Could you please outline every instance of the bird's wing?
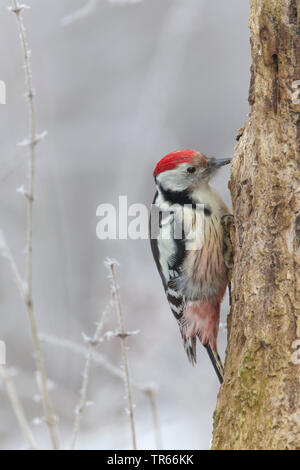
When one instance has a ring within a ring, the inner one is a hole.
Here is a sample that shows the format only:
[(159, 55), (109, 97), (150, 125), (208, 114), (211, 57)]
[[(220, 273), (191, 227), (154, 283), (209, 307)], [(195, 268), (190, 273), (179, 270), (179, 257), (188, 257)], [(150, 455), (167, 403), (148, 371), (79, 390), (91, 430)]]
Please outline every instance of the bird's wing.
[[(150, 237), (152, 253), (162, 280), (168, 301), (172, 312), (178, 323), (184, 346), (186, 352), (189, 360), (193, 366), (196, 362), (196, 336), (189, 338), (185, 336), (184, 319), (184, 311), (186, 304), (185, 298), (180, 288), (180, 267), (185, 254), (186, 249), (184, 240), (177, 240), (171, 236), (168, 240), (163, 240), (162, 233), (163, 228), (168, 224), (174, 228), (174, 215), (171, 214), (167, 221), (160, 221), (155, 231), (152, 226), (150, 214)], [(208, 354), (220, 381), (223, 382), (223, 366), (221, 361), (217, 352), (212, 350), (208, 343), (206, 347)], [(153, 202), (155, 208), (156, 195)]]
[[(185, 350), (190, 361), (194, 365), (196, 361), (196, 338), (187, 338), (185, 335), (182, 320), (186, 302), (183, 294), (180, 289), (180, 284), (178, 281), (180, 277), (180, 271), (179, 266), (181, 265), (185, 250), (185, 245), (183, 240), (173, 238), (172, 236), (174, 225), (174, 214), (170, 213), (168, 217), (160, 221), (158, 230), (155, 234), (151, 229), (151, 216), (150, 219), (150, 237), (152, 253), (162, 280), (167, 298), (172, 312), (179, 326)], [(170, 238), (165, 240), (161, 236), (163, 228), (165, 228), (170, 225)]]

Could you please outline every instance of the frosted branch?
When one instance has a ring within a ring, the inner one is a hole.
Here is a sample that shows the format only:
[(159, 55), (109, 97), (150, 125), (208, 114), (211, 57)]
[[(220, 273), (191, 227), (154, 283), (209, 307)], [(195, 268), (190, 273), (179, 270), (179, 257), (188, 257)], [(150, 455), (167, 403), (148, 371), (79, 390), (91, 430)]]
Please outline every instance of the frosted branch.
[(0, 365), (0, 376), (3, 381), (13, 410), (19, 425), (21, 429), (28, 444), (30, 450), (38, 450), (37, 444), (34, 437), (29, 425), (22, 405), (17, 393), (12, 377), (4, 366)]
[[(87, 0), (84, 6), (78, 9), (63, 17), (61, 21), (62, 25), (67, 26), (76, 22), (88, 16), (93, 13), (99, 4), (100, 0)], [(144, 0), (107, 0), (108, 3), (123, 5), (124, 4), (135, 4), (140, 3)]]
[(134, 450), (138, 449), (137, 448), (136, 443), (136, 437), (134, 417), (134, 409), (133, 405), (131, 388), (128, 357), (126, 342), (128, 334), (125, 329), (124, 317), (123, 314), (119, 289), (116, 277), (115, 270), (116, 266), (118, 265), (116, 261), (112, 260), (107, 260), (106, 265), (110, 271), (112, 286), (113, 298), (119, 322), (119, 327), (120, 331), (118, 335), (120, 339), (121, 345), (122, 355), (124, 370), (124, 379), (125, 388), (127, 396), (128, 404), (128, 409), (130, 420), (131, 431), (132, 439), (132, 445)]
[(74, 11), (62, 18), (61, 23), (65, 26), (69, 25), (84, 18), (92, 13), (95, 9), (97, 5), (98, 1), (99, 0), (87, 0), (84, 6)]
[[(161, 443), (162, 441), (156, 401), (156, 394), (157, 392), (155, 384), (151, 382), (145, 383), (141, 383), (131, 378), (131, 383), (132, 387), (146, 395), (150, 402), (156, 443), (158, 449), (162, 449)], [(50, 345), (60, 347), (82, 356), (87, 357), (88, 352), (88, 348), (82, 345), (66, 339), (56, 337), (55, 335), (51, 335), (44, 333), (40, 333), (39, 336), (40, 340)], [(104, 369), (113, 376), (118, 378), (123, 381), (125, 380), (124, 371), (110, 362), (108, 358), (103, 354), (93, 351), (93, 362)]]
[(49, 431), (53, 449), (59, 449), (59, 441), (56, 427), (55, 418), (50, 397), (48, 393), (46, 372), (42, 353), (38, 336), (38, 332), (33, 300), (32, 274), (33, 246), (33, 209), (35, 189), (35, 148), (38, 141), (45, 136), (45, 132), (38, 136), (36, 129), (35, 94), (33, 87), (31, 65), (30, 59), (31, 55), (27, 42), (25, 29), (22, 16), (22, 12), (28, 7), (23, 4), (19, 4), (18, 0), (12, 0), (12, 5), (10, 9), (16, 16), (17, 23), (23, 54), (25, 77), (26, 94), (29, 111), (30, 134), (28, 139), (29, 151), (29, 162), (28, 166), (29, 172), (29, 186), (26, 192), (27, 200), (27, 237), (26, 260), (26, 294), (20, 287), (20, 280), (17, 276), (18, 272), (13, 261), (13, 256), (9, 260), (15, 276), (19, 288), (24, 298), (29, 316), (35, 355), (36, 367), (41, 379), (41, 392), (43, 405), (46, 421)]
[(78, 404), (75, 410), (75, 419), (72, 436), (71, 445), (71, 449), (74, 450), (80, 429), (80, 426), (84, 410), (87, 406), (87, 401), (88, 389), (90, 378), (92, 361), (95, 347), (98, 345), (100, 337), (104, 324), (105, 319), (107, 314), (107, 310), (105, 310), (102, 315), (101, 319), (97, 326), (96, 330), (92, 339), (89, 339), (89, 344), (86, 358), (86, 362), (83, 374), (83, 379), (81, 388), (80, 393), (80, 399)]

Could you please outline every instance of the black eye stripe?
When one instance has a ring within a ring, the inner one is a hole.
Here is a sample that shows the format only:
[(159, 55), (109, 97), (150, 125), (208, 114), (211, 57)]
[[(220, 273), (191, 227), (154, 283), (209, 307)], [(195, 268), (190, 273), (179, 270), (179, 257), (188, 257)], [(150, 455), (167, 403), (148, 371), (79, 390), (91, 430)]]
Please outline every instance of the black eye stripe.
[(195, 167), (188, 167), (187, 170), (187, 172), (192, 174), (193, 173), (197, 170), (196, 169)]

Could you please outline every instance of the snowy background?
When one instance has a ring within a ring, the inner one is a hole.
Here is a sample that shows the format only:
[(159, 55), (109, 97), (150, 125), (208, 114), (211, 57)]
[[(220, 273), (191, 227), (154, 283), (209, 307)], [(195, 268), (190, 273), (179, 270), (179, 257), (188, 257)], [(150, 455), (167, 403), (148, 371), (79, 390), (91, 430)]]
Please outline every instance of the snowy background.
[[(96, 236), (96, 207), (105, 201), (117, 205), (119, 195), (128, 195), (128, 203), (151, 204), (154, 192), (152, 173), (155, 164), (165, 154), (178, 148), (193, 148), (216, 157), (233, 155), (237, 130), (247, 118), (250, 56), (248, 21), (248, 0), (146, 0), (139, 2), (95, 0), (93, 9), (85, 16), (70, 24), (68, 15), (85, 5), (84, 0), (26, 0), (32, 8), (23, 14), (31, 50), (34, 85), (37, 92), (38, 130), (48, 130), (48, 136), (37, 148), (37, 194), (35, 208), (34, 260), (34, 285), (36, 312), (40, 331), (83, 345), (82, 332), (92, 336), (97, 321), (110, 298), (110, 288), (103, 262), (107, 256), (116, 258), (120, 263), (118, 274), (127, 327), (141, 332), (129, 340), (129, 357), (132, 377), (142, 383), (150, 381), (156, 383), (159, 415), (164, 449), (208, 449), (211, 437), (212, 418), (219, 386), (205, 351), (199, 347), (197, 367), (190, 366), (185, 355), (176, 323), (169, 310), (150, 250), (149, 242), (144, 240), (99, 241)], [(26, 230), (26, 201), (16, 190), (26, 182), (27, 162), (24, 148), (15, 146), (28, 135), (28, 119), (24, 93), (23, 65), (15, 17), (7, 10), (10, 0), (1, 0), (0, 11), (0, 79), (7, 83), (7, 104), (0, 106), (1, 143), (0, 162), (0, 223), (20, 268), (23, 273)], [(41, 404), (38, 400), (30, 333), (26, 312), (15, 286), (6, 260), (0, 257), (0, 339), (6, 341), (8, 366), (14, 369), (16, 384), (40, 447), (48, 447), (48, 431), (38, 419), (42, 414)], [(77, 447), (83, 449), (128, 449), (131, 444), (123, 382), (95, 364), (88, 399), (95, 403), (85, 411)], [(51, 393), (58, 418), (63, 445), (68, 446), (85, 362), (84, 357), (61, 347), (43, 343), (48, 375), (53, 382)], [(0, 449), (19, 449), (25, 446), (4, 389), (0, 384)], [(155, 448), (150, 407), (144, 394), (133, 388), (138, 448)], [(103, 342), (97, 349), (118, 367), (122, 364), (118, 339)], [(223, 169), (213, 183), (230, 206), (228, 186), (229, 169)], [(116, 312), (110, 312), (105, 330), (115, 329), (117, 324)], [(226, 331), (220, 330), (219, 349), (223, 358), (226, 345)], [(226, 321), (229, 303), (225, 300), (222, 307), (222, 322)]]

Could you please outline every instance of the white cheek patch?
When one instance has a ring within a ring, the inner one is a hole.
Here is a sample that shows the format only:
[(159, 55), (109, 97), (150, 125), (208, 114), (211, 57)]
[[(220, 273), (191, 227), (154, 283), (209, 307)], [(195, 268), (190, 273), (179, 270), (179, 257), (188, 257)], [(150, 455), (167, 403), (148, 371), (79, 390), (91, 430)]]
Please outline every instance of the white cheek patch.
[(184, 191), (189, 184), (189, 176), (186, 172), (186, 169), (191, 165), (187, 164), (181, 164), (180, 166), (171, 170), (168, 170), (162, 173), (157, 176), (157, 181), (163, 188), (167, 190), (178, 191)]

